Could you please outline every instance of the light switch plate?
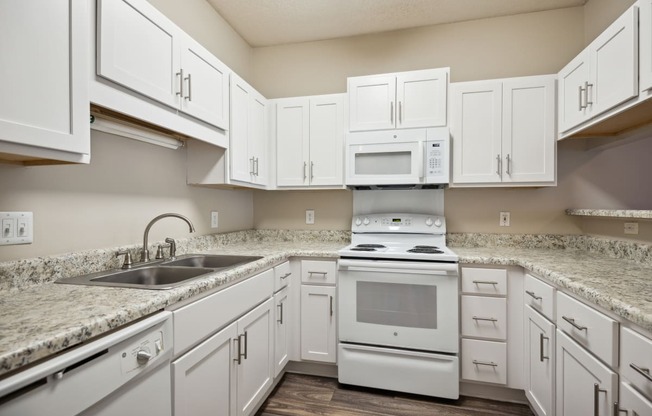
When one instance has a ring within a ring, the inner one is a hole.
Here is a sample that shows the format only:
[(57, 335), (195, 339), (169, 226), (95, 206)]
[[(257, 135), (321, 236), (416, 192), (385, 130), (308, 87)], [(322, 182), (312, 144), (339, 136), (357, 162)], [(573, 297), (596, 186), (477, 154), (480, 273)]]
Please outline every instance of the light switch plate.
[(306, 210), (306, 224), (314, 224), (315, 222), (315, 211), (311, 209), (307, 209), (309, 210)]
[(33, 241), (33, 212), (0, 212), (0, 223), (2, 228), (0, 230), (0, 245), (8, 245), (31, 244)]
[(638, 223), (635, 222), (627, 223), (628, 222), (624, 223), (624, 234), (634, 235), (638, 235), (639, 231), (638, 227)]
[(211, 228), (218, 228), (218, 212), (216, 211), (212, 211), (211, 214)]

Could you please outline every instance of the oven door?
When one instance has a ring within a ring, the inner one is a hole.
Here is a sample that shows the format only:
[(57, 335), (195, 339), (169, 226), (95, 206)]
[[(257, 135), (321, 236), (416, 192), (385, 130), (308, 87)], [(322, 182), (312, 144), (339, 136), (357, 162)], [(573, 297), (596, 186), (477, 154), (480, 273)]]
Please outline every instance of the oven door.
[(408, 141), (410, 142), (389, 143), (347, 144), (346, 185), (385, 185), (418, 184), (422, 183), (424, 174), (423, 169), (423, 141)]
[(459, 340), (458, 320), (458, 265), (450, 263), (349, 259), (340, 259), (338, 280), (339, 330), (339, 341), (345, 342), (419, 350), (453, 353), (457, 353)]

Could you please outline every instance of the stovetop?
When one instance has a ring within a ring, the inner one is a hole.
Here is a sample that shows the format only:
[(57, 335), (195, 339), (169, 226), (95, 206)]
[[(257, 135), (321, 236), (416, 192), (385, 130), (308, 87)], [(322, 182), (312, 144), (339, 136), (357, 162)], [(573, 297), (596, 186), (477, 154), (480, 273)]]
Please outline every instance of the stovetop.
[(458, 262), (458, 256), (445, 246), (445, 237), (446, 229), (444, 217), (424, 214), (385, 213), (381, 214), (371, 214), (354, 217), (352, 221), (352, 237), (351, 244), (338, 252), (341, 257), (354, 258), (383, 259), (447, 262)]

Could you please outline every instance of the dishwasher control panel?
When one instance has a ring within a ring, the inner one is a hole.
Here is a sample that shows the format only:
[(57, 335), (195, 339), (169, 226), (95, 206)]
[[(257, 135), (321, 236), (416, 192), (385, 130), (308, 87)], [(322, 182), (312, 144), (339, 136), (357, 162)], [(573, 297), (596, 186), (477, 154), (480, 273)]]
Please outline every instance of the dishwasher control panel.
[(128, 373), (145, 368), (148, 364), (156, 360), (159, 355), (163, 353), (165, 346), (163, 332), (159, 330), (153, 330), (136, 339), (124, 348), (121, 355), (122, 359), (122, 373)]

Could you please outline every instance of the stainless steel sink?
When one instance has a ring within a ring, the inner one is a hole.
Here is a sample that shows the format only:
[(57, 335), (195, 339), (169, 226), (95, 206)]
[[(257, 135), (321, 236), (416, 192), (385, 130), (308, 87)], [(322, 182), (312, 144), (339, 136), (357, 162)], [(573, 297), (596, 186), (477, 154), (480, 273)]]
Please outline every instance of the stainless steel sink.
[(232, 267), (261, 259), (263, 257), (257, 256), (222, 255), (187, 255), (171, 261), (167, 261), (161, 264), (168, 266), (199, 267), (203, 267), (215, 269), (220, 269)]
[(138, 264), (132, 269), (122, 270), (118, 269), (70, 278), (57, 280), (55, 283), (67, 284), (104, 286), (149, 289), (169, 289), (199, 278), (209, 273), (226, 270), (262, 258), (257, 256), (211, 255), (194, 255), (190, 254), (171, 260)]

